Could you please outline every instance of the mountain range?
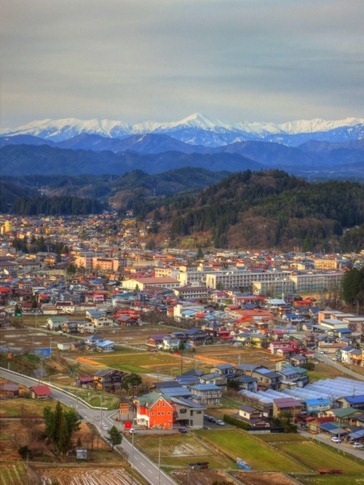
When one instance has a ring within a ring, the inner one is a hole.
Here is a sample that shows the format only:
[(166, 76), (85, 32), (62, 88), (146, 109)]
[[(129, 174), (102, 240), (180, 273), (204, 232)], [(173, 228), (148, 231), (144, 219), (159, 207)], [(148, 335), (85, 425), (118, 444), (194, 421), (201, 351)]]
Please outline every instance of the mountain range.
[(350, 118), (339, 121), (325, 121), (321, 120), (299, 121), (275, 125), (271, 123), (239, 123), (231, 124), (209, 120), (201, 115), (193, 115), (179, 122), (167, 123), (145, 123), (133, 126), (122, 122), (103, 120), (82, 121), (77, 119), (51, 120), (30, 123), (19, 128), (0, 132), (0, 174), (5, 175), (31, 175), (38, 174), (51, 175), (112, 174), (121, 175), (132, 170), (141, 170), (149, 174), (153, 174), (184, 167), (193, 167), (217, 171), (236, 172), (249, 169), (253, 171), (277, 168), (302, 177), (314, 179), (323, 178), (364, 179), (364, 119)]
[(347, 118), (343, 120), (327, 121), (319, 119), (309, 120), (300, 120), (278, 124), (261, 122), (244, 122), (232, 123), (210, 119), (200, 114), (196, 113), (181, 120), (167, 123), (155, 122), (147, 122), (135, 124), (131, 124), (121, 121), (102, 119), (83, 120), (72, 118), (54, 120), (48, 119), (40, 121), (34, 121), (16, 128), (0, 130), (0, 136), (29, 135), (56, 142), (64, 141), (84, 133), (115, 139), (121, 139), (135, 135), (144, 135), (149, 133), (163, 135), (168, 135), (176, 139), (192, 145), (201, 145), (209, 147), (216, 147), (243, 141), (259, 141), (274, 142), (291, 146), (297, 146), (309, 140), (315, 140), (331, 142), (341, 142), (360, 139), (364, 139), (364, 118)]

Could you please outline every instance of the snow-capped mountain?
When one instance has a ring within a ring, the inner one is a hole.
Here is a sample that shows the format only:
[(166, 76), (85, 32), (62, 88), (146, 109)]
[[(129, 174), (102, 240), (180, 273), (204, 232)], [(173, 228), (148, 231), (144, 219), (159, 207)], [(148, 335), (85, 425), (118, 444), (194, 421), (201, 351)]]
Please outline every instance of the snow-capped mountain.
[(340, 142), (364, 139), (364, 118), (347, 118), (343, 120), (327, 121), (321, 119), (293, 121), (279, 124), (259, 122), (246, 122), (230, 123), (215, 119), (210, 119), (200, 114), (196, 113), (181, 120), (167, 123), (155, 122), (147, 122), (135, 124), (131, 124), (121, 121), (102, 119), (83, 120), (72, 118), (54, 120), (48, 119), (39, 121), (35, 121), (13, 129), (0, 130), (0, 136), (29, 135), (55, 142), (64, 141), (84, 133), (116, 139), (122, 139), (132, 135), (153, 134), (164, 134), (189, 144), (216, 147), (244, 141), (261, 141), (274, 142), (286, 145), (295, 146), (311, 140), (334, 142)]

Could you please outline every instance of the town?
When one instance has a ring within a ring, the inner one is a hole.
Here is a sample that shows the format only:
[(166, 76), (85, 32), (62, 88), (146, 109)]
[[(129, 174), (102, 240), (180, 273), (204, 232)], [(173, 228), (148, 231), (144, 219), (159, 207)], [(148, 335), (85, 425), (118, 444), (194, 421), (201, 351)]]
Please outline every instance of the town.
[[(203, 473), (207, 483), (235, 478), (254, 484), (240, 474), (248, 470), (251, 477), (255, 471), (277, 472), (277, 477), (269, 477), (270, 483), (294, 483), (280, 472), (295, 473), (295, 480), (306, 483), (298, 474), (361, 474), (364, 470), (364, 348), (362, 340), (364, 321), (360, 298), (345, 303), (342, 294), (343, 279), (347, 271), (364, 267), (364, 252), (343, 254), (305, 253), (298, 248), (286, 253), (271, 250), (221, 250), (206, 248), (187, 249), (170, 247), (167, 238), (158, 249), (149, 244), (154, 221), (138, 221), (130, 211), (123, 219), (113, 212), (99, 215), (18, 217), (0, 214), (0, 335), (2, 422), (4, 426), (12, 403), (26, 398), (48, 404), (59, 390), (69, 393), (82, 419), (81, 405), (96, 409), (93, 424), (98, 433), (101, 448), (110, 446), (110, 429), (115, 427), (120, 434), (119, 447), (132, 446), (124, 459), (133, 465), (134, 448), (146, 454), (157, 465), (159, 481), (161, 470), (178, 483), (188, 483), (193, 473)], [(93, 452), (84, 444), (72, 445), (82, 459)], [(31, 441), (25, 438), (16, 451), (25, 446), (29, 454), (37, 455)], [(33, 385), (26, 386), (15, 379), (19, 374), (33, 378)], [(298, 459), (296, 452), (304, 444), (314, 452)], [(15, 451), (0, 435), (2, 453)], [(189, 449), (172, 454), (188, 440)], [(264, 450), (271, 453), (270, 459), (264, 457)]]

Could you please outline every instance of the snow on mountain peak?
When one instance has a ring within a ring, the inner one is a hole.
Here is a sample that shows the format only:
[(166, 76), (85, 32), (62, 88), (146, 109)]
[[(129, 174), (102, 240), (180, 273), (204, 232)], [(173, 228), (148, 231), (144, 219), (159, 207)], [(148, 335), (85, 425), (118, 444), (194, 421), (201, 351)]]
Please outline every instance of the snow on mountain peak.
[(33, 121), (14, 129), (0, 130), (0, 136), (31, 135), (55, 141), (62, 141), (83, 133), (92, 134), (119, 139), (136, 134), (142, 135), (147, 133), (166, 134), (192, 144), (205, 144), (209, 146), (216, 146), (231, 143), (234, 139), (245, 140), (261, 140), (278, 135), (279, 138), (294, 135), (306, 134), (306, 138), (312, 133), (320, 133), (341, 128), (348, 128), (360, 125), (364, 126), (364, 118), (347, 118), (343, 120), (327, 121), (320, 119), (291, 121), (279, 124), (268, 122), (253, 122), (245, 121), (234, 123), (230, 123), (215, 119), (211, 119), (199, 113), (195, 113), (178, 121), (162, 123), (162, 122), (149, 121), (141, 123), (131, 124), (122, 121), (103, 119), (97, 119), (83, 120), (75, 118), (65, 118), (56, 120), (48, 119)]

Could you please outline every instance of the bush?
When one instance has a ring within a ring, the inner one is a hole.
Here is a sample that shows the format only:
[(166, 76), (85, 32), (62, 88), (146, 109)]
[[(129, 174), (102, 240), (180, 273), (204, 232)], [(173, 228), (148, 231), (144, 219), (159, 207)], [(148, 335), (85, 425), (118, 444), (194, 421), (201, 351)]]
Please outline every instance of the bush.
[(224, 422), (231, 424), (237, 427), (245, 430), (249, 430), (251, 429), (251, 425), (237, 418), (235, 418), (229, 415), (224, 415), (223, 418)]

